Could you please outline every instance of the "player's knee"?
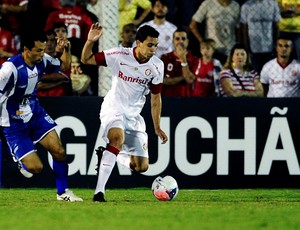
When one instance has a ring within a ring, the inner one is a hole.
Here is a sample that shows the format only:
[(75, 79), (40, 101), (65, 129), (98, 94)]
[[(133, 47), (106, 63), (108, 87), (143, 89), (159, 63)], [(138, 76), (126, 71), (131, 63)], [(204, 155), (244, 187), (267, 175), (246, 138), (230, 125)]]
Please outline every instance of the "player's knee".
[(64, 161), (66, 158), (66, 156), (64, 148), (60, 147), (61, 148), (58, 148), (51, 152), (51, 154), (54, 160), (59, 161)]
[(26, 165), (27, 170), (32, 173), (35, 174), (37, 174), (41, 172), (43, 168), (43, 164), (41, 162), (37, 163), (28, 165)]
[(142, 172), (146, 172), (148, 169), (148, 165), (137, 165), (139, 166), (135, 166), (134, 170), (137, 172), (142, 173)]

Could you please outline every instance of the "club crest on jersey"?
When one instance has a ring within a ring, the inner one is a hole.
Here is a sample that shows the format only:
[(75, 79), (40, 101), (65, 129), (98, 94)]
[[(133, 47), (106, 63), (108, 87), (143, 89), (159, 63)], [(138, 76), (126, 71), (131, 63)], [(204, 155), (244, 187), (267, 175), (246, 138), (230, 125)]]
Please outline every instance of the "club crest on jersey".
[(148, 76), (151, 74), (151, 70), (150, 69), (146, 69), (145, 71), (145, 75)]
[(297, 75), (297, 70), (292, 70), (291, 72), (291, 76), (296, 77)]

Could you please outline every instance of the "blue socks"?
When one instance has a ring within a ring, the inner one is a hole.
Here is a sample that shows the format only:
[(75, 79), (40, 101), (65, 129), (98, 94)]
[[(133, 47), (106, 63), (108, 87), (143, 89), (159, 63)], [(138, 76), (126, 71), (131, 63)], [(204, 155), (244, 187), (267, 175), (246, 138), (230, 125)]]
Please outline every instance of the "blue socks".
[(68, 185), (68, 165), (66, 161), (57, 161), (53, 159), (53, 169), (55, 176), (56, 179), (57, 193), (59, 195), (63, 194)]

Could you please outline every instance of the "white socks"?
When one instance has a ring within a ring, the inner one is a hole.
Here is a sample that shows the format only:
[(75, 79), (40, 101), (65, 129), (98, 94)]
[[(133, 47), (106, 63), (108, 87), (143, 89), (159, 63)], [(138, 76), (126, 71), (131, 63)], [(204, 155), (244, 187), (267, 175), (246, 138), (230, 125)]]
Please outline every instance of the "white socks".
[(126, 166), (125, 167), (130, 169), (130, 161), (131, 163), (130, 155), (124, 152), (120, 152), (117, 157), (117, 162), (121, 164), (122, 166)]
[(100, 166), (97, 183), (95, 193), (96, 194), (99, 192), (105, 193), (105, 186), (113, 169), (117, 158), (116, 155), (106, 150), (103, 153), (103, 155), (101, 161)]

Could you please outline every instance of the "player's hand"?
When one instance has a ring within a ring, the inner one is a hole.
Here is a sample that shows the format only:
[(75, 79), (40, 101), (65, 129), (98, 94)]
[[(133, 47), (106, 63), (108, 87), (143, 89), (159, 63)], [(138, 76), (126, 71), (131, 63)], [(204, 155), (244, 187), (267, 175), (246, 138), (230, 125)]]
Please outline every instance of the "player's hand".
[(98, 41), (101, 36), (102, 36), (103, 30), (102, 26), (98, 23), (96, 23), (92, 25), (90, 30), (88, 34), (87, 40), (90, 41), (94, 42)]
[(168, 140), (168, 138), (166, 134), (164, 132), (164, 130), (163, 132), (160, 128), (155, 130), (156, 135), (160, 137), (161, 141), (162, 141), (161, 144), (165, 144)]

